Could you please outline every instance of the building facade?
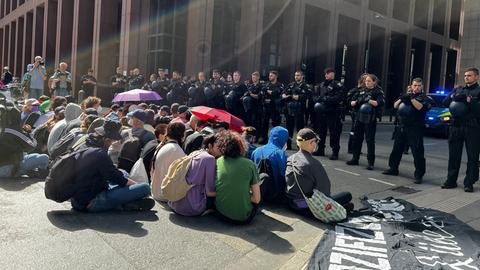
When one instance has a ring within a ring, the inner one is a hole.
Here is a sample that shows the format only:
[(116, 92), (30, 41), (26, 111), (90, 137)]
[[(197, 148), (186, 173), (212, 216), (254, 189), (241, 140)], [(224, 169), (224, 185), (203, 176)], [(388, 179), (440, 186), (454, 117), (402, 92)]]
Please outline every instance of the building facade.
[(359, 75), (365, 72), (375, 73), (380, 79), (390, 105), (404, 89), (411, 78), (422, 77), (428, 90), (452, 88), (460, 69), (461, 47), (464, 13), (464, 0), (95, 0), (0, 0), (0, 64), (10, 67), (15, 76), (21, 76), (35, 55), (43, 55), (50, 74), (60, 62), (67, 62), (75, 78), (73, 88), (77, 89), (80, 76), (92, 67), (98, 80), (97, 95), (108, 98), (110, 79), (118, 65), (125, 71), (138, 66), (144, 74), (154, 73), (157, 68), (180, 71), (191, 77), (200, 71), (210, 71), (215, 68), (226, 71), (240, 70), (246, 79), (251, 72), (258, 70), (265, 77), (270, 69), (279, 70), (281, 81), (291, 81), (295, 69), (305, 70), (307, 82), (317, 83), (322, 80), (324, 67), (334, 67), (338, 77), (349, 88), (354, 86)]

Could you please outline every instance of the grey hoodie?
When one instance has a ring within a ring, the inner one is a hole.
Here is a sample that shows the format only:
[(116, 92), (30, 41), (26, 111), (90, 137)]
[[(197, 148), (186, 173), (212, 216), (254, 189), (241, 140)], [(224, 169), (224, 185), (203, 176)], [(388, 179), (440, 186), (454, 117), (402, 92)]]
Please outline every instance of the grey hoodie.
[(65, 109), (65, 118), (62, 120), (56, 123), (54, 127), (52, 129), (49, 135), (47, 143), (47, 146), (49, 153), (52, 146), (59, 140), (61, 135), (69, 122), (79, 117), (82, 112), (82, 111), (81, 107), (77, 104), (73, 103), (68, 103)]

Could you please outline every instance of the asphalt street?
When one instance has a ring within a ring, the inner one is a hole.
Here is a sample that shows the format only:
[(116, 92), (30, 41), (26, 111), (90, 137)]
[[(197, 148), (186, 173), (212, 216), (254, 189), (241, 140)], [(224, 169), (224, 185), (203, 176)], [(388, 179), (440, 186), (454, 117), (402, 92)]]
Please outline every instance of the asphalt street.
[[(92, 214), (74, 212), (68, 203), (59, 204), (45, 199), (42, 179), (0, 179), (0, 250), (1, 269), (302, 269), (325, 230), (332, 228), (317, 221), (303, 218), (282, 207), (267, 205), (249, 226), (234, 226), (221, 222), (212, 215), (192, 218), (183, 217), (173, 213), (160, 203), (150, 212), (115, 212)], [(358, 209), (360, 202), (359, 197), (366, 195), (371, 198), (384, 198), (390, 196), (406, 199), (420, 206), (429, 207), (452, 213), (476, 229), (480, 230), (480, 192), (476, 183), (475, 193), (467, 194), (460, 188), (453, 190), (443, 190), (439, 188), (446, 175), (448, 155), (446, 139), (425, 137), (427, 168), (424, 183), (420, 185), (413, 184), (413, 162), (411, 154), (404, 156), (400, 169), (401, 176), (385, 176), (380, 173), (385, 169), (392, 144), (391, 137), (393, 126), (387, 123), (380, 123), (377, 130), (377, 157), (374, 171), (367, 171), (365, 156), (361, 157), (359, 166), (349, 166), (344, 163), (351, 157), (346, 152), (347, 132), (342, 133), (342, 147), (339, 161), (329, 161), (328, 156), (320, 158), (331, 180), (333, 192), (351, 191)], [(461, 175), (464, 175), (465, 165), (463, 161)], [(343, 130), (350, 130), (347, 123)]]

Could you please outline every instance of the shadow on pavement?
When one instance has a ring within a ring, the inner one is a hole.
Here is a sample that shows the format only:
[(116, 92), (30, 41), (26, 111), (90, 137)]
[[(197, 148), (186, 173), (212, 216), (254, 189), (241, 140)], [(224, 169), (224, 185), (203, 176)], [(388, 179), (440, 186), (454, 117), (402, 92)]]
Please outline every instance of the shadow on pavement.
[(38, 182), (42, 182), (45, 180), (43, 179), (36, 178), (20, 177), (15, 177), (13, 178), (0, 178), (0, 189), (2, 189), (8, 191), (19, 191), (23, 190), (31, 185), (32, 185)]
[(285, 232), (293, 231), (293, 228), (289, 225), (261, 213), (257, 214), (251, 224), (242, 226), (240, 225), (234, 225), (220, 220), (213, 214), (208, 216), (198, 217), (186, 217), (173, 213), (169, 215), (169, 220), (176, 225), (200, 231), (213, 232), (239, 238), (247, 241), (264, 250), (274, 254), (279, 254), (294, 253), (295, 250), (291, 243), (287, 240), (274, 233), (274, 231)]
[(72, 232), (82, 230), (89, 229), (105, 233), (114, 234), (126, 234), (135, 237), (145, 237), (149, 232), (143, 228), (143, 223), (138, 221), (159, 221), (158, 217), (154, 211), (137, 212), (133, 211), (129, 212), (123, 211), (117, 211), (98, 213), (83, 213), (71, 210), (57, 210), (47, 212), (47, 217), (52, 224), (58, 228)]

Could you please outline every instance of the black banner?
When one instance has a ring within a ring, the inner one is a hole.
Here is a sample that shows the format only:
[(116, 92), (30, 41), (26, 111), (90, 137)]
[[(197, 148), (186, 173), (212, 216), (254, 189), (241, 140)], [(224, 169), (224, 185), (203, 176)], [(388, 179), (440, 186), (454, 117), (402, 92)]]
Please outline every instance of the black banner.
[(326, 231), (313, 254), (308, 265), (308, 269), (327, 269), (332, 270), (355, 269), (395, 269), (405, 270), (416, 269), (473, 269), (480, 270), (480, 232), (476, 231), (450, 214), (435, 210), (417, 207), (409, 202), (398, 199), (389, 198), (382, 200), (365, 199), (363, 203), (367, 207), (345, 222), (336, 224), (334, 229)]

